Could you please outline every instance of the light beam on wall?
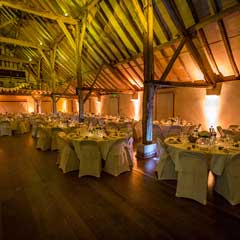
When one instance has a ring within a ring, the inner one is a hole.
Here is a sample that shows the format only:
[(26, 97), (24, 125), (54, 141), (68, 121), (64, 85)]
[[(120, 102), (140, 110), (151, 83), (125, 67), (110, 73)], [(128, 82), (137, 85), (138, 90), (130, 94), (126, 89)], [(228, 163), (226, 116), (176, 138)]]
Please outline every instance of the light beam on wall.
[(62, 108), (62, 112), (67, 112), (67, 99), (64, 99), (63, 101)]
[(213, 126), (215, 129), (218, 124), (218, 120), (219, 106), (219, 96), (215, 95), (206, 95), (205, 98), (205, 115), (207, 123), (207, 127)]
[(96, 113), (97, 115), (101, 115), (101, 97), (100, 95), (97, 99), (96, 104)]
[(139, 95), (138, 93), (134, 93), (132, 96), (131, 101), (133, 102), (134, 110), (134, 120), (138, 121), (140, 119), (139, 114), (139, 104), (140, 106), (139, 101)]
[(75, 100), (76, 108), (76, 112), (79, 112), (79, 105), (78, 100)]
[(30, 113), (34, 112), (34, 106), (31, 105), (33, 104), (29, 104), (28, 107), (28, 112)]

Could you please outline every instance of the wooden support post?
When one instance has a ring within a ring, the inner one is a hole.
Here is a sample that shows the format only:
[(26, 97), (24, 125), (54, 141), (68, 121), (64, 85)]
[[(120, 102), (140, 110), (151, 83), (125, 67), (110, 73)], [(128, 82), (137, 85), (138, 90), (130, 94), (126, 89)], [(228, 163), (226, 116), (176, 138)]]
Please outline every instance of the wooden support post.
[[(84, 18), (83, 18), (81, 23), (79, 22), (77, 23), (76, 28), (76, 49), (75, 53), (76, 57), (76, 68), (77, 88), (78, 102), (79, 108), (79, 122), (83, 122), (84, 120), (84, 109), (83, 94), (82, 89), (83, 85), (82, 70), (82, 54), (83, 42), (86, 30), (87, 24), (87, 12), (85, 12)], [(81, 27), (81, 32), (80, 30)]]
[(143, 144), (151, 144), (152, 142), (152, 123), (153, 107), (154, 91), (154, 87), (152, 83), (154, 73), (153, 54), (153, 9), (152, 0), (145, 0), (144, 5), (144, 11), (147, 21), (147, 31), (144, 31), (144, 40), (143, 38), (144, 44), (144, 83), (143, 106), (142, 127), (143, 137)]
[(147, 31), (144, 31), (143, 41), (144, 43), (144, 85), (143, 104), (142, 127), (142, 134), (143, 132), (142, 140), (142, 144), (137, 145), (137, 157), (142, 158), (146, 158), (155, 156), (156, 150), (156, 145), (152, 143), (153, 118), (154, 91), (153, 78), (154, 80), (154, 69), (153, 46), (153, 7), (152, 0), (144, 0), (144, 11), (147, 21)]
[(52, 93), (52, 99), (53, 109), (53, 113), (56, 114), (57, 112), (56, 98), (55, 93), (56, 81), (55, 64), (56, 55), (57, 45), (54, 45), (53, 50), (51, 50), (50, 55), (50, 61), (51, 77)]
[(32, 95), (32, 97), (34, 101), (35, 106), (34, 109), (34, 113), (36, 110), (37, 113), (41, 113), (41, 101), (42, 103), (41, 99), (42, 101), (41, 96), (40, 94), (38, 95)]
[(40, 89), (42, 88), (41, 84), (42, 86), (41, 81), (41, 57), (38, 62), (37, 69), (37, 83), (38, 89), (42, 90)]
[(52, 97), (52, 110), (55, 115), (57, 112), (56, 98), (56, 96), (53, 92)]

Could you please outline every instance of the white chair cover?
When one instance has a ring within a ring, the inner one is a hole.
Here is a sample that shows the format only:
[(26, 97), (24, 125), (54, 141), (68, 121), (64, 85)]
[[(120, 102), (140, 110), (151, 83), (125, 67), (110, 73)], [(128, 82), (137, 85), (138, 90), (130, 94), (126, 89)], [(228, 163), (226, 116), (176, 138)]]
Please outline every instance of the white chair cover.
[(11, 136), (12, 134), (11, 126), (10, 122), (6, 121), (2, 121), (4, 122), (0, 122), (0, 136), (5, 136), (3, 135)]
[(175, 166), (167, 150), (167, 148), (163, 141), (159, 138), (157, 140), (157, 146), (158, 152), (157, 154), (159, 157), (160, 158), (156, 168), (157, 178), (159, 180), (166, 180), (175, 179), (177, 178), (177, 174), (175, 170)]
[(142, 138), (142, 121), (137, 121), (139, 122), (135, 123), (133, 131), (133, 136), (135, 140), (139, 140), (138, 139)]
[(58, 133), (63, 130), (60, 128), (52, 128), (51, 139), (51, 150), (54, 151), (52, 150), (56, 150), (60, 149), (58, 147)]
[(114, 176), (117, 176), (122, 173), (128, 171), (132, 170), (131, 169), (129, 162), (129, 156), (127, 144), (127, 139), (125, 138), (121, 139), (119, 139), (114, 142), (111, 147), (108, 153), (107, 158), (105, 162), (104, 168), (103, 170), (108, 173)]
[(80, 162), (79, 167), (79, 177), (81, 177), (87, 175), (98, 177), (100, 177), (102, 168), (101, 155), (98, 145), (96, 141), (86, 140), (82, 141), (74, 141), (73, 143), (75, 151)]
[(59, 153), (57, 156), (57, 160), (56, 164), (59, 164), (60, 163), (60, 159), (61, 155), (60, 152), (64, 147), (66, 143), (67, 139), (66, 138), (66, 133), (64, 132), (57, 132), (56, 138), (57, 144), (57, 149)]
[(158, 137), (159, 138), (163, 139), (164, 138), (160, 127), (159, 125), (155, 125), (154, 123), (153, 128), (153, 141), (157, 141)]
[(133, 167), (133, 144), (134, 140), (133, 137), (129, 137), (127, 144), (127, 151), (126, 149), (128, 156), (130, 169), (131, 168)]
[(206, 155), (201, 153), (188, 151), (182, 151), (179, 156), (179, 164), (176, 195), (178, 197), (190, 198), (195, 200), (205, 205), (207, 202), (207, 194), (208, 172), (208, 166), (207, 159)]
[(226, 135), (225, 135), (223, 130), (221, 126), (217, 126), (217, 129), (219, 133), (222, 138), (226, 137)]
[(71, 171), (78, 170), (79, 168), (79, 161), (75, 152), (73, 148), (73, 147), (70, 142), (66, 140), (64, 145), (62, 149), (60, 149), (60, 155), (59, 164), (59, 168), (62, 169), (63, 173), (66, 173)]
[(233, 205), (240, 203), (240, 154), (238, 154), (233, 156), (231, 160), (226, 166), (221, 176), (216, 176), (215, 191), (217, 192), (230, 202)]
[(36, 148), (38, 149), (42, 149), (40, 150), (45, 151), (51, 149), (51, 134), (47, 129), (41, 128), (39, 130), (39, 137), (37, 141), (37, 144)]
[(25, 121), (22, 120), (18, 121), (18, 122), (16, 130), (16, 133), (19, 134), (23, 134), (27, 132), (28, 132), (27, 126)]

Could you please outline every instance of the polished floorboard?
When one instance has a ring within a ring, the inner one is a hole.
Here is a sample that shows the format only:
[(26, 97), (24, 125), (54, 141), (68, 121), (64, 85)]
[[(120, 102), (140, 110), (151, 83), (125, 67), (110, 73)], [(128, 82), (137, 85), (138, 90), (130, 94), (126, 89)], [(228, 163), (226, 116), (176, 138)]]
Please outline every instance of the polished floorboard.
[(35, 149), (35, 140), (31, 138), (30, 133), (22, 136), (0, 137), (0, 240), (35, 239), (48, 240), (103, 239), (214, 239), (240, 239), (240, 206), (231, 207), (222, 197), (210, 191), (208, 204), (204, 206), (194, 201), (175, 197), (176, 181), (155, 181), (153, 170), (156, 160), (138, 161), (134, 170), (116, 177), (103, 173), (101, 178), (87, 177), (77, 178), (77, 172), (63, 174), (56, 164), (57, 152), (42, 152)]

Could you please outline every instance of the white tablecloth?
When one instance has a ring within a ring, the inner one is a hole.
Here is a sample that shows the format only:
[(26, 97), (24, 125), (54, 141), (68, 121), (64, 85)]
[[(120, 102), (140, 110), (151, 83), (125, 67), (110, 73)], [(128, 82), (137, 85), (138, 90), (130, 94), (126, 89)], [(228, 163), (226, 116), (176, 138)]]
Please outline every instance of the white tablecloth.
[(179, 168), (179, 153), (185, 150), (189, 150), (188, 148), (192, 147), (190, 150), (194, 152), (202, 152), (206, 154), (209, 160), (209, 169), (214, 173), (217, 175), (221, 175), (222, 174), (225, 167), (231, 159), (235, 154), (240, 153), (240, 147), (233, 147), (226, 149), (220, 150), (219, 151), (218, 146), (214, 146), (210, 149), (205, 148), (207, 149), (200, 148), (195, 144), (193, 144), (197, 147), (193, 148), (192, 148), (193, 143), (179, 143), (178, 144), (176, 140), (170, 141), (169, 142), (169, 138), (164, 141), (167, 145), (168, 150), (169, 154), (175, 165), (176, 172)]

